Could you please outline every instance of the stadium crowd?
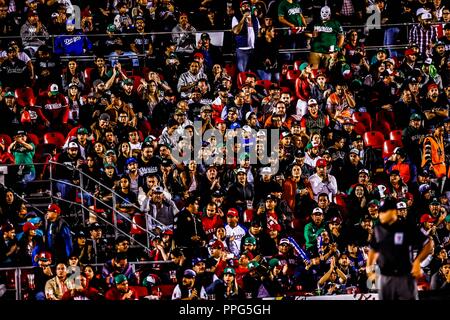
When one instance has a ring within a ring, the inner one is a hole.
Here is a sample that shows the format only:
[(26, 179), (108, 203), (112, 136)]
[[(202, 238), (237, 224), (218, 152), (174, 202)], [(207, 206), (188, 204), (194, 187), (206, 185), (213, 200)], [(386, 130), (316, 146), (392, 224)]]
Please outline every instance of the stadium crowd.
[[(146, 287), (151, 298), (225, 300), (303, 295), (331, 295), (371, 291), (373, 284), (366, 275), (367, 256), (384, 199), (395, 199), (399, 219), (434, 240), (434, 252), (421, 264), (423, 275), (418, 281), (421, 290), (450, 290), (450, 184), (449, 180), (450, 136), (450, 1), (441, 0), (334, 0), (221, 1), (123, 0), (86, 1), (82, 0), (0, 0), (0, 164), (10, 165), (0, 197), (0, 269), (34, 265), (28, 281), (29, 299), (45, 300), (86, 299), (132, 300), (142, 297), (139, 288)], [(53, 187), (53, 200), (43, 216), (22, 200), (50, 177), (58, 180)], [(85, 225), (68, 217), (75, 207), (66, 202), (82, 203), (91, 210)], [(135, 245), (135, 240), (145, 243), (146, 233), (136, 229), (136, 223), (153, 233), (148, 251)], [(233, 143), (232, 162), (223, 154), (230, 139)], [(121, 231), (116, 234), (105, 221), (116, 224)], [(83, 181), (83, 200), (75, 186)], [(201, 137), (198, 149), (190, 137)], [(262, 162), (265, 154), (273, 158), (271, 162)], [(131, 262), (154, 262), (140, 264), (134, 269)], [(0, 283), (7, 281), (0, 270)], [(370, 20), (379, 25), (369, 29)]]

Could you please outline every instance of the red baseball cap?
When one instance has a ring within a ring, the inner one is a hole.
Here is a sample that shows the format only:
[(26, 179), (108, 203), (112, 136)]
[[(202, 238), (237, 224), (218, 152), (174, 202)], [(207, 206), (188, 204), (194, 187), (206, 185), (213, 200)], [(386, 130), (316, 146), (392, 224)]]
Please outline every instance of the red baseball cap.
[(435, 222), (436, 219), (431, 216), (432, 215), (427, 214), (423, 214), (420, 219), (420, 223), (431, 222)]
[(195, 53), (193, 57), (196, 58), (204, 58), (204, 55), (200, 52), (196, 52), (198, 53)]
[(428, 92), (429, 91), (435, 88), (438, 89), (439, 89), (438, 85), (434, 83), (431, 84), (430, 83), (427, 87)]
[(230, 208), (227, 213), (227, 216), (236, 217), (240, 216), (239, 215), (238, 211), (236, 211), (238, 210), (234, 208)]
[(405, 56), (408, 55), (414, 55), (416, 54), (415, 50), (410, 48), (410, 49), (405, 50)]
[(56, 204), (50, 204), (48, 207), (47, 211), (49, 211), (57, 213), (58, 215), (62, 212), (61, 211), (60, 207)]
[(327, 165), (327, 161), (324, 159), (318, 159), (316, 163), (316, 167), (326, 167)]
[(211, 244), (211, 248), (218, 248), (223, 250), (224, 249), (224, 245), (220, 240), (216, 240), (215, 242)]
[(34, 225), (34, 224), (30, 222), (26, 222), (23, 226), (23, 232), (26, 233), (31, 230), (35, 230), (39, 228), (38, 227)]

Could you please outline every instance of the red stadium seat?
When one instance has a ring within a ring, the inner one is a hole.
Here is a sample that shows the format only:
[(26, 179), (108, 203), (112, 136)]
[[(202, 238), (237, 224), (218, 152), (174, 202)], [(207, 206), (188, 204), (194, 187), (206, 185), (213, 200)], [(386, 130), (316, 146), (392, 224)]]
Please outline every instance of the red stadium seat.
[(264, 87), (265, 90), (268, 91), (272, 83), (270, 80), (257, 80), (256, 83), (256, 85), (258, 85), (262, 87)]
[(286, 79), (293, 83), (295, 83), (295, 80), (300, 76), (301, 72), (302, 71), (296, 70), (288, 70), (286, 75)]
[(305, 61), (300, 60), (296, 60), (295, 62), (294, 60), (294, 70), (299, 70), (300, 65)]
[(18, 88), (15, 90), (15, 94), (17, 101), (18, 104), (23, 107), (34, 106), (36, 102), (36, 98), (32, 88), (28, 87), (24, 88)]
[(248, 71), (246, 72), (241, 72), (238, 74), (237, 81), (237, 85), (239, 89), (243, 86), (248, 75), (252, 75), (256, 77), (254, 78), (258, 78), (256, 74), (252, 72)]
[(66, 141), (69, 140), (73, 137), (77, 138), (77, 132), (78, 128), (82, 127), (81, 126), (77, 126), (73, 128), (67, 133), (66, 137)]
[(367, 112), (354, 112), (352, 115), (352, 119), (357, 122), (363, 123), (367, 131), (372, 130), (372, 119), (369, 113)]
[(130, 234), (135, 235), (142, 235), (146, 233), (146, 224), (144, 215), (138, 213), (133, 216), (132, 221), (131, 229)]
[(92, 67), (87, 67), (84, 72), (85, 81), (86, 85), (90, 87), (91, 85), (92, 87), (92, 83), (91, 74), (93, 69), (94, 71), (94, 68)]
[(5, 134), (0, 134), (0, 138), (3, 138), (5, 142), (5, 146), (6, 148), (10, 146), (9, 145), (12, 143), (12, 139), (9, 135)]
[(148, 290), (146, 286), (130, 286), (136, 293), (137, 294), (137, 298), (140, 299), (148, 295)]
[(31, 141), (35, 146), (39, 145), (40, 142), (38, 136), (32, 133), (27, 133), (27, 136), (30, 142)]
[(393, 111), (390, 111), (382, 110), (376, 113), (376, 121), (381, 121), (383, 120), (389, 123), (389, 124), (393, 130), (396, 126), (395, 121), (395, 115)]
[(364, 144), (367, 147), (371, 147), (377, 149), (381, 149), (385, 140), (384, 136), (381, 132), (377, 131), (370, 131), (363, 134), (363, 138)]
[(49, 132), (44, 134), (44, 143), (49, 144), (53, 144), (60, 148), (64, 145), (65, 142), (65, 138), (63, 134), (59, 132)]
[(396, 140), (385, 140), (383, 144), (382, 153), (382, 157), (385, 158), (390, 157), (393, 153), (396, 147), (400, 147), (401, 146), (399, 142)]
[(368, 128), (366, 128), (364, 124), (360, 122), (356, 122), (355, 125), (354, 130), (357, 134), (362, 135), (366, 132), (371, 130), (368, 130)]
[(390, 141), (391, 140), (395, 140), (401, 142), (402, 142), (402, 130), (392, 130), (389, 134)]
[(387, 139), (391, 130), (391, 127), (389, 123), (385, 120), (381, 120), (375, 122), (372, 128), (372, 130), (381, 132)]

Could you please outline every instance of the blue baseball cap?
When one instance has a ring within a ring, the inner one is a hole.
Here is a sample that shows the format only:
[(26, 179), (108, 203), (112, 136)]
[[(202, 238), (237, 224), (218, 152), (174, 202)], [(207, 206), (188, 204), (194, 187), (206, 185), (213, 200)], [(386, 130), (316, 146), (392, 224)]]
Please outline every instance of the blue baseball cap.
[(138, 163), (137, 159), (133, 157), (131, 157), (126, 160), (126, 165), (128, 165), (132, 163)]

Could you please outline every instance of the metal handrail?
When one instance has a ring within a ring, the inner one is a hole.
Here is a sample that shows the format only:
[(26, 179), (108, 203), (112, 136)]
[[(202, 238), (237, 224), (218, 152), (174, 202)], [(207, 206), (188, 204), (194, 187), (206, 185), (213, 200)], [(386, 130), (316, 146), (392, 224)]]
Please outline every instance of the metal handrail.
[[(103, 188), (109, 191), (118, 198), (124, 201), (128, 201), (126, 199), (117, 194), (114, 190), (103, 184), (99, 181), (85, 173), (80, 170), (79, 168), (73, 167), (72, 169), (77, 171), (80, 174), (90, 179)], [(81, 189), (85, 192), (89, 194), (91, 194), (89, 192), (79, 186), (63, 181), (58, 181), (60, 180), (53, 179), (53, 180), (58, 182), (67, 184)], [(156, 222), (156, 224), (161, 226), (161, 227), (165, 228), (166, 226), (153, 217), (149, 216), (150, 217), (152, 221)], [(62, 164), (51, 160), (50, 159), (49, 164), (53, 164), (62, 166)], [(132, 203), (132, 207), (133, 207), (139, 211), (141, 211), (141, 209), (137, 206), (133, 204)], [(101, 201), (101, 199), (94, 197), (96, 200)], [(118, 214), (122, 215), (120, 212)], [(113, 199), (115, 198), (113, 195)], [(142, 230), (144, 230), (143, 227)]]
[[(228, 29), (208, 30), (183, 31), (157, 31), (145, 32), (141, 33), (133, 32), (118, 33), (117, 35), (125, 36), (148, 35), (160, 35), (183, 34), (189, 33), (187, 34), (217, 33), (224, 32), (222, 33), (232, 32), (232, 28)], [(385, 28), (401, 26), (411, 26), (418, 25), (420, 22), (406, 22), (404, 23), (396, 23), (380, 24), (380, 27)], [(40, 35), (33, 36), (33, 38), (41, 39), (46, 39), (60, 37), (65, 35), (63, 34), (50, 34), (46, 36)], [(93, 33), (91, 34), (81, 34), (76, 36), (87, 37), (106, 37), (109, 35), (106, 33)], [(360, 24), (358, 25), (342, 25), (342, 29), (352, 29), (365, 28), (368, 26), (365, 24)], [(1, 36), (0, 39), (14, 39), (21, 38), (20, 34), (15, 36)], [(290, 27), (275, 27), (274, 30), (290, 30)], [(434, 22), (430, 24), (433, 26), (441, 24), (443, 22)]]
[[(52, 178), (53, 171), (50, 167), (50, 180), (56, 182), (65, 184), (77, 189), (83, 194), (84, 191), (112, 211), (114, 225), (108, 222), (107, 224), (114, 227), (115, 235), (117, 239), (118, 232), (122, 233), (132, 241), (134, 241), (148, 251), (150, 250), (150, 238), (154, 238), (156, 235), (148, 229), (147, 217), (151, 217), (149, 218), (163, 229), (165, 225), (149, 215), (144, 214), (146, 225), (145, 229), (136, 224), (136, 227), (142, 231), (145, 232), (147, 240), (147, 245), (145, 245), (117, 227), (117, 214), (123, 219), (124, 219), (133, 225), (133, 221), (124, 215), (115, 208), (116, 197), (117, 197), (125, 201), (127, 200), (119, 195), (112, 189), (106, 186), (99, 181), (83, 172), (79, 168), (73, 167), (72, 169), (76, 170), (80, 175), (80, 177), (84, 176), (94, 181), (94, 182), (112, 193), (113, 205), (111, 206), (103, 201), (103, 200), (90, 194), (83, 186), (76, 185), (72, 183)], [(54, 197), (52, 192), (52, 199), (56, 199), (71, 203), (80, 206), (82, 209), (83, 224), (85, 224), (84, 219), (85, 218), (83, 210), (87, 210), (91, 213), (89, 209), (84, 206), (84, 202), (80, 203), (70, 201), (65, 199)], [(53, 161), (49, 161), (50, 165), (63, 165)], [(139, 211), (142, 211), (136, 205), (132, 204), (132, 206)], [(103, 221), (107, 221), (101, 217), (94, 212), (95, 216), (100, 218)], [(84, 179), (80, 178), (80, 185)]]
[[(85, 225), (85, 220), (84, 209), (93, 214), (98, 218), (99, 218), (108, 225), (113, 227), (116, 238), (119, 232), (142, 247), (148, 252), (150, 249), (150, 240), (154, 238), (156, 234), (150, 230), (147, 222), (149, 217), (153, 225), (159, 226), (163, 230), (167, 227), (162, 223), (150, 215), (144, 213), (144, 217), (146, 224), (146, 229), (137, 224), (134, 224), (132, 220), (125, 216), (115, 208), (116, 197), (125, 201), (126, 200), (115, 192), (115, 191), (94, 178), (83, 172), (79, 168), (73, 167), (70, 169), (77, 171), (80, 175), (80, 185), (76, 185), (70, 182), (65, 181), (53, 178), (53, 174), (54, 166), (65, 166), (62, 164), (51, 160), (47, 163), (31, 163), (28, 165), (49, 165), (50, 179), (50, 196), (52, 200), (56, 200), (80, 206), (82, 210), (83, 225)], [(53, 182), (63, 183), (72, 187), (80, 191), (81, 195), (86, 192), (94, 199), (112, 211), (113, 217), (114, 225), (84, 205), (84, 201), (81, 203), (71, 201), (57, 197), (55, 197), (53, 190)], [(113, 207), (99, 198), (94, 196), (81, 185), (83, 182), (82, 176), (91, 180), (98, 185), (112, 193)], [(145, 232), (147, 240), (147, 245), (145, 245), (117, 227), (117, 215), (129, 222), (131, 225), (135, 225), (137, 229)], [(17, 167), (17, 164), (6, 164), (3, 166), (13, 167)], [(140, 208), (132, 203), (132, 207), (141, 212)], [(38, 209), (39, 212), (44, 215), (42, 211)], [(18, 194), (13, 190), (14, 194)], [(24, 198), (17, 195), (22, 199)]]

